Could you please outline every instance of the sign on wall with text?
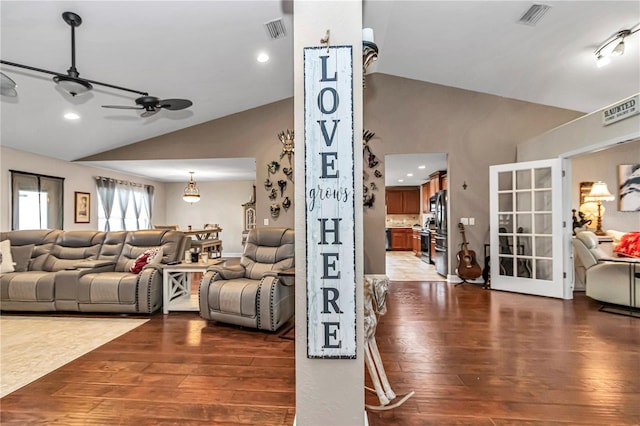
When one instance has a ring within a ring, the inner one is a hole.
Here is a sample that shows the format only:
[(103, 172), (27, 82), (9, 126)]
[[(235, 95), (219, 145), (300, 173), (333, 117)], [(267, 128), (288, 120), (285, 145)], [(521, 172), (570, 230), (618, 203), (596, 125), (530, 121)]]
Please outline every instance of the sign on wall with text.
[(311, 358), (356, 358), (356, 291), (355, 268), (355, 203), (353, 91), (353, 63), (352, 46), (336, 46), (332, 47), (309, 47), (304, 49), (304, 106), (306, 240), (307, 356)]

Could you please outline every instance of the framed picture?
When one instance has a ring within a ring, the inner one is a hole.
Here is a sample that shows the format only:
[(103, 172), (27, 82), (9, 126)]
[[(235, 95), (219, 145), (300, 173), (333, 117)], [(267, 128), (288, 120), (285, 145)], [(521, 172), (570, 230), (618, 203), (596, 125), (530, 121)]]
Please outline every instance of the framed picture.
[(627, 164), (618, 166), (619, 211), (640, 211), (640, 164)]
[(90, 223), (90, 193), (80, 192), (75, 192), (74, 203), (74, 213), (75, 223)]
[(594, 182), (580, 182), (579, 185), (579, 205), (581, 205), (585, 203), (585, 198), (590, 192)]

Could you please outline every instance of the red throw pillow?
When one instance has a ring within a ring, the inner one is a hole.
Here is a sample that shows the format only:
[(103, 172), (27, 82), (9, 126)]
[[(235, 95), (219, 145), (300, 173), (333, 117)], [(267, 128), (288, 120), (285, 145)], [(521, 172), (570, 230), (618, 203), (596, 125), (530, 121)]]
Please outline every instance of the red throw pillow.
[(640, 232), (632, 232), (623, 235), (620, 240), (620, 243), (614, 247), (614, 252), (621, 256), (638, 257), (640, 258)]
[(150, 254), (145, 252), (141, 255), (135, 260), (135, 264), (130, 268), (130, 272), (137, 274), (138, 274), (147, 263)]

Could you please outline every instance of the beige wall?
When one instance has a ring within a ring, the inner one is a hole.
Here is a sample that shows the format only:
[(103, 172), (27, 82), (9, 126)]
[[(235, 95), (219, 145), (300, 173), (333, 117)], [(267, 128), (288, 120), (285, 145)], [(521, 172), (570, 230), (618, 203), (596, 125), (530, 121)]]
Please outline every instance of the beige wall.
[[(621, 212), (618, 208), (619, 197), (616, 188), (618, 187), (617, 166), (621, 164), (635, 164), (640, 163), (640, 140), (615, 146), (602, 151), (573, 157), (571, 165), (572, 173), (571, 182), (571, 192), (572, 208), (579, 209), (579, 183), (583, 181), (591, 182), (600, 180), (606, 183), (610, 192), (616, 196), (616, 200), (609, 202), (602, 202), (605, 209), (602, 226), (604, 230), (611, 229), (628, 232), (640, 230), (640, 212)], [(589, 227), (595, 228), (595, 223)]]
[(183, 231), (190, 225), (196, 228), (201, 227), (206, 223), (218, 223), (223, 230), (219, 235), (223, 245), (223, 253), (224, 257), (240, 256), (243, 248), (241, 242), (243, 227), (243, 209), (242, 204), (249, 202), (253, 191), (253, 181), (233, 181), (205, 182), (199, 181), (197, 185), (201, 195), (201, 201), (195, 204), (186, 203), (182, 199), (185, 183), (165, 183), (167, 200), (166, 213), (166, 224), (178, 224)]
[[(153, 213), (153, 221), (165, 222), (165, 193), (164, 184), (140, 177), (78, 164), (4, 147), (0, 147), (0, 159), (1, 179), (0, 186), (1, 190), (0, 201), (1, 206), (0, 219), (0, 230), (11, 230), (11, 176), (9, 170), (14, 170), (60, 177), (65, 178), (64, 185), (64, 221), (63, 226), (65, 230), (75, 230), (98, 229), (98, 215), (95, 176), (104, 176), (155, 186)], [(76, 192), (87, 192), (91, 194), (91, 203), (90, 224), (74, 224), (74, 193)]]
[[(474, 217), (476, 225), (465, 227), (470, 249), (481, 255), (483, 251), (483, 244), (489, 242), (489, 176), (488, 169), (490, 165), (514, 162), (516, 158), (516, 144), (582, 115), (581, 113), (438, 85), (381, 74), (368, 75), (364, 109), (365, 113), (364, 127), (376, 133), (371, 150), (381, 159), (387, 154), (412, 153), (448, 153), (448, 158), (450, 275), (456, 262), (455, 255), (463, 241), (455, 226), (460, 217)], [(384, 205), (381, 201), (373, 209), (365, 210), (365, 267), (378, 273), (384, 265)], [(468, 188), (464, 190), (461, 185), (466, 181)]]
[(632, 141), (640, 137), (640, 114), (625, 119), (606, 126), (602, 125), (602, 110), (606, 109), (606, 105), (603, 109), (584, 116), (531, 138), (518, 145), (517, 150), (517, 158), (519, 162), (562, 157), (570, 157), (574, 155), (587, 153), (611, 146), (617, 143)]
[[(384, 155), (389, 154), (418, 153), (448, 153), (450, 222), (455, 224), (460, 217), (475, 217), (476, 225), (465, 228), (470, 248), (481, 254), (484, 243), (489, 241), (488, 166), (516, 161), (516, 145), (581, 116), (582, 113), (376, 73), (367, 76), (367, 87), (364, 91), (364, 127), (377, 135), (368, 143), (380, 162), (377, 168), (384, 173)], [(191, 158), (194, 151), (203, 157), (222, 158), (255, 157), (257, 166), (257, 221), (260, 225), (269, 215), (270, 202), (262, 184), (267, 177), (266, 163), (274, 159), (279, 160), (280, 142), (277, 138), (278, 133), (293, 126), (293, 99), (291, 98), (90, 157), (94, 160)], [(366, 273), (385, 273), (385, 211), (383, 186), (379, 185), (378, 196), (373, 208), (364, 208), (364, 264)], [(455, 255), (462, 239), (456, 230), (449, 236), (450, 270), (455, 266)], [(293, 212), (282, 213), (278, 221), (270, 220), (270, 225), (293, 227)], [(468, 187), (463, 191), (462, 184), (466, 181)]]
[[(120, 160), (191, 159), (197, 153), (198, 158), (228, 158), (251, 157), (256, 158), (256, 198), (257, 224), (262, 225), (267, 218), (270, 226), (282, 226), (294, 228), (294, 207), (285, 212), (282, 208), (279, 218), (275, 219), (270, 216), (270, 206), (272, 201), (268, 199), (268, 194), (263, 185), (268, 176), (266, 164), (274, 160), (282, 164), (276, 176), (270, 176), (275, 186), (278, 179), (286, 179), (282, 170), (286, 166), (290, 167), (287, 158), (280, 159), (282, 145), (277, 136), (280, 132), (293, 128), (293, 97), (277, 102), (170, 133), (86, 158), (82, 160)], [(286, 193), (293, 202), (293, 185), (289, 184)], [(282, 200), (279, 194), (276, 202), (281, 205)]]

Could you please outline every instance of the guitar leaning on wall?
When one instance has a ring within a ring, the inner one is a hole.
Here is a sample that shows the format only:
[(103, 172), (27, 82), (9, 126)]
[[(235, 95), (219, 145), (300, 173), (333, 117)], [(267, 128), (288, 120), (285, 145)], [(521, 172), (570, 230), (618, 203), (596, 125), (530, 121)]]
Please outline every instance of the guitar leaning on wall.
[(464, 227), (463, 223), (459, 223), (458, 227), (462, 235), (462, 249), (457, 253), (458, 265), (456, 271), (457, 275), (463, 280), (461, 283), (455, 285), (464, 284), (468, 280), (476, 279), (482, 275), (482, 270), (476, 259), (476, 255), (474, 251), (468, 249), (468, 243), (466, 239)]

